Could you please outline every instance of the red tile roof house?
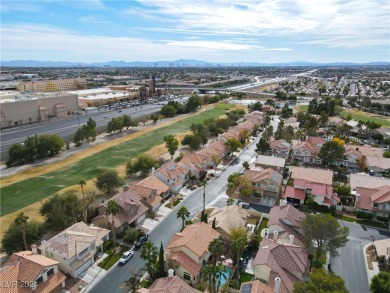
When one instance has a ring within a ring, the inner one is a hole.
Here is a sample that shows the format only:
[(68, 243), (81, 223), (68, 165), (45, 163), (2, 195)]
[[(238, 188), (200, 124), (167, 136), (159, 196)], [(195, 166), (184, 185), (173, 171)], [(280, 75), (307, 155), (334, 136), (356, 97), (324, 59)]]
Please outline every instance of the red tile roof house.
[(321, 148), (325, 142), (321, 137), (310, 137), (304, 142), (302, 142), (292, 147), (292, 157), (300, 163), (305, 164), (321, 164), (322, 160), (318, 157), (318, 154)]
[(282, 139), (278, 140), (271, 140), (269, 141), (270, 149), (270, 154), (277, 157), (288, 158), (291, 150), (291, 144), (286, 141)]
[(135, 191), (129, 189), (129, 190), (119, 193), (114, 196), (97, 207), (99, 215), (92, 220), (93, 223), (102, 227), (107, 227), (111, 230), (112, 222), (112, 215), (105, 215), (107, 204), (109, 200), (113, 200), (117, 202), (120, 206), (120, 210), (117, 215), (113, 216), (114, 220), (114, 229), (115, 233), (120, 233), (126, 230), (129, 226), (134, 227), (140, 226), (140, 225), (146, 217), (149, 210), (149, 207)]
[(224, 143), (229, 139), (233, 138), (237, 139), (239, 138), (238, 134), (239, 133), (233, 130), (229, 129), (229, 130), (219, 135), (218, 135), (217, 139), (223, 142)]
[(219, 140), (215, 140), (203, 148), (203, 149), (196, 152), (198, 154), (207, 156), (208, 162), (208, 166), (214, 166), (214, 162), (212, 161), (212, 157), (213, 155), (221, 159), (225, 157), (226, 157), (227, 153), (226, 146), (225, 146), (223, 141)]
[(71, 226), (45, 242), (44, 240), (39, 247), (32, 245), (32, 251), (36, 254), (40, 254), (54, 260), (59, 262), (59, 269), (64, 273), (76, 278), (84, 271), (94, 264), (94, 256), (97, 251), (102, 251), (104, 242), (108, 240), (110, 231), (99, 227), (88, 226), (82, 221)]
[[(258, 280), (254, 280), (254, 281), (242, 283), (240, 289), (240, 293), (279, 293), (280, 291), (275, 290), (263, 283)], [(275, 282), (279, 282), (279, 278), (278, 280)]]
[(170, 161), (155, 171), (154, 175), (160, 180), (169, 186), (171, 191), (176, 192), (180, 190), (184, 185), (187, 180), (189, 179), (190, 171), (186, 168), (181, 167), (179, 164), (173, 161)]
[(272, 239), (282, 244), (285, 243), (302, 247), (304, 247), (303, 238), (301, 227), (301, 222), (304, 218), (305, 214), (298, 210), (292, 205), (288, 204), (286, 205), (273, 207), (270, 211), (269, 215), (268, 228), (268, 238)]
[(294, 181), (294, 185), (286, 187), (284, 196), (289, 203), (296, 204), (303, 204), (305, 199), (306, 195), (311, 195), (316, 203), (330, 207), (331, 206), (335, 206), (340, 200), (337, 195), (333, 193), (333, 189), (332, 185), (333, 179), (333, 172), (328, 170), (317, 169), (311, 168), (297, 167), (293, 167), (291, 177)]
[(337, 166), (342, 166), (347, 168), (348, 172), (354, 173), (359, 172), (359, 169), (358, 162), (362, 157), (362, 155), (360, 151), (359, 152), (359, 147), (355, 145), (345, 145), (344, 148), (345, 146), (344, 158), (340, 160), (334, 161), (333, 160), (332, 165)]
[(165, 250), (165, 260), (171, 259), (178, 265), (175, 271), (176, 275), (183, 279), (188, 283), (195, 284), (199, 282), (202, 268), (207, 262), (211, 254), (208, 251), (209, 242), (220, 237), (220, 233), (219, 233), (207, 224), (203, 222), (201, 222), (186, 227), (182, 232), (174, 234)]
[[(270, 239), (265, 239), (260, 243), (260, 247), (252, 264), (255, 278), (260, 280), (275, 290), (275, 284), (280, 293), (293, 293), (293, 284), (296, 282), (303, 282), (309, 270), (309, 262), (308, 255), (305, 249), (302, 247), (286, 244), (282, 244)], [(280, 278), (280, 284), (278, 284), (279, 279), (275, 278)]]
[(148, 289), (146, 288), (142, 288), (136, 291), (136, 292), (143, 293), (199, 293), (202, 291), (199, 291), (189, 285), (183, 280), (177, 276), (172, 276), (174, 277), (168, 277), (156, 279), (153, 283)]
[(207, 169), (208, 157), (205, 155), (197, 153), (185, 153), (182, 158), (177, 164), (180, 167), (190, 172), (188, 176), (195, 176), (198, 180), (203, 174), (207, 173)]
[(357, 187), (356, 190), (356, 207), (357, 211), (360, 211), (373, 214), (376, 219), (377, 216), (389, 218), (390, 210), (390, 185), (385, 185), (387, 186), (383, 186), (375, 188)]
[(267, 196), (278, 197), (281, 191), (283, 178), (282, 175), (269, 168), (261, 171), (249, 170), (244, 170), (244, 177), (248, 179), (251, 183), (253, 190), (258, 194), (262, 196)]
[(254, 163), (255, 165), (255, 167), (270, 168), (276, 171), (283, 172), (286, 162), (285, 158), (272, 156), (261, 155), (257, 155)]
[(264, 113), (259, 111), (254, 111), (250, 113), (249, 113), (246, 119), (246, 121), (250, 121), (256, 125), (261, 126), (264, 122)]
[(166, 198), (169, 196), (169, 186), (160, 180), (154, 175), (156, 169), (152, 168), (152, 175), (149, 176), (137, 183), (136, 184), (136, 185), (141, 186), (152, 188), (157, 190), (157, 195), (165, 199)]
[(27, 293), (31, 292), (50, 293), (55, 293), (60, 292), (65, 285), (66, 276), (58, 270), (58, 266), (59, 262), (41, 255), (35, 254), (30, 251), (20, 251), (22, 252), (15, 253), (3, 264), (0, 270), (0, 279), (3, 285), (0, 290), (3, 293)]
[(143, 200), (143, 203), (147, 205), (151, 211), (153, 211), (160, 207), (162, 203), (163, 199), (158, 193), (157, 189), (149, 187), (147, 187), (135, 184), (136, 185), (130, 185), (126, 188), (129, 190), (140, 196)]

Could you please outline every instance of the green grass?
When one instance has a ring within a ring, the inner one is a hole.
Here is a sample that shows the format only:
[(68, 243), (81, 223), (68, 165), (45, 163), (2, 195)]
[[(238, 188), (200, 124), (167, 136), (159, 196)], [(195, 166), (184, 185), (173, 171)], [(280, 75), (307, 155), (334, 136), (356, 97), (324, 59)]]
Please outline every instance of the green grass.
[[(343, 215), (342, 218), (343, 221), (354, 222), (358, 223), (358, 224), (370, 226), (379, 228), (389, 230), (389, 227), (383, 223), (381, 222), (370, 220), (362, 219), (358, 219), (346, 216)], [(337, 219), (341, 219), (341, 215), (335, 215)]]
[(252, 279), (254, 275), (252, 274), (251, 274), (244, 272), (240, 272), (240, 284), (245, 282), (249, 282), (253, 280)]
[(112, 248), (106, 252), (108, 255), (102, 262), (98, 264), (98, 266), (106, 270), (108, 270), (119, 260), (123, 253), (124, 252), (128, 250), (128, 247), (121, 245), (120, 245), (122, 249), (121, 248), (121, 252), (117, 254), (113, 254), (113, 248)]
[(0, 189), (1, 197), (1, 201), (0, 214), (3, 216), (46, 198), (51, 195), (66, 187), (77, 184), (80, 179), (90, 180), (95, 178), (100, 171), (109, 168), (113, 168), (124, 164), (131, 159), (143, 153), (153, 147), (162, 144), (164, 136), (170, 134), (175, 135), (187, 131), (193, 123), (200, 123), (209, 118), (215, 118), (225, 113), (223, 109), (231, 109), (235, 105), (225, 104), (218, 104), (216, 107), (201, 113), (192, 116), (165, 127), (159, 128), (144, 135), (102, 151), (94, 155), (85, 158), (76, 163), (59, 170), (44, 175), (29, 179), (4, 187)]
[[(383, 126), (390, 126), (390, 121), (385, 119), (385, 116), (378, 115), (369, 113), (366, 114), (368, 115), (353, 113), (355, 112), (351, 112), (344, 110), (339, 114), (341, 118), (345, 119), (349, 113), (351, 115), (353, 119), (353, 120), (360, 121), (360, 120), (366, 122), (368, 121), (377, 123), (382, 125)], [(370, 115), (374, 115), (382, 117), (384, 117), (383, 119), (381, 118), (369, 116)]]
[[(259, 234), (260, 235), (262, 230), (268, 227), (268, 219), (264, 218), (263, 219), (261, 223), (257, 232), (257, 234)], [(264, 239), (260, 236), (259, 239), (260, 237), (260, 242)]]
[(308, 109), (308, 105), (299, 105), (298, 106), (297, 105), (298, 111), (302, 112), (306, 112)]

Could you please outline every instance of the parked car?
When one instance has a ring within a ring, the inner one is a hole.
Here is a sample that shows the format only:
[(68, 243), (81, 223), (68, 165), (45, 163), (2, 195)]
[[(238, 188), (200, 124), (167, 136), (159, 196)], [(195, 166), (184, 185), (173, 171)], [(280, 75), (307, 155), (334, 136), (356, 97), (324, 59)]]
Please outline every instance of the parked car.
[(127, 250), (129, 251), (124, 252), (119, 261), (120, 262), (118, 263), (123, 265), (127, 263), (133, 256), (134, 252), (131, 250)]
[(135, 248), (140, 248), (144, 242), (146, 242), (148, 238), (148, 234), (147, 234), (140, 236), (136, 242), (135, 244)]

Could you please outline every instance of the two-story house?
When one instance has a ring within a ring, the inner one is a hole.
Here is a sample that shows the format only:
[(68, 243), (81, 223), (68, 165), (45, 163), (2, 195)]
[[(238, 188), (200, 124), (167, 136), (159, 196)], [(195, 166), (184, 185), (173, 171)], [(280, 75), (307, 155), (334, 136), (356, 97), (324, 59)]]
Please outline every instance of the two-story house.
[(303, 282), (309, 270), (309, 261), (307, 251), (302, 247), (285, 243), (281, 244), (274, 240), (268, 239), (263, 239), (256, 256), (252, 264), (255, 278), (260, 280), (275, 290), (276, 289), (280, 290), (280, 292), (293, 293), (293, 284), (296, 282)]
[(80, 274), (94, 263), (94, 256), (97, 251), (102, 251), (103, 243), (108, 240), (110, 231), (106, 229), (86, 225), (84, 222), (78, 222), (50, 239), (46, 241), (42, 241), (40, 246), (31, 248), (35, 254), (40, 254), (54, 260), (59, 262), (58, 266), (61, 271), (72, 276), (72, 277), (77, 278)]
[(25, 293), (40, 292), (55, 293), (59, 292), (64, 288), (66, 277), (63, 273), (59, 271), (58, 266), (59, 262), (41, 255), (36, 254), (30, 251), (20, 251), (22, 252), (15, 253), (3, 264), (0, 270), (0, 279), (3, 285), (0, 287), (0, 291), (4, 293)]
[(291, 144), (286, 141), (282, 139), (278, 140), (271, 140), (269, 141), (270, 149), (270, 154), (274, 156), (284, 158), (288, 158), (291, 150)]
[(386, 186), (375, 187), (377, 188), (356, 187), (356, 210), (360, 211), (373, 214), (375, 218), (378, 216), (382, 217), (389, 218), (390, 212), (390, 185), (384, 185)]
[(286, 159), (282, 157), (269, 156), (263, 155), (257, 155), (254, 163), (255, 167), (268, 168), (270, 168), (276, 171), (283, 172), (286, 163)]
[(214, 166), (215, 168), (214, 164), (215, 164), (212, 159), (213, 157), (214, 156), (220, 159), (226, 157), (227, 153), (226, 146), (225, 146), (223, 141), (219, 140), (215, 140), (204, 147), (203, 149), (196, 152), (198, 154), (207, 156), (208, 166)]
[(277, 172), (272, 169), (268, 168), (261, 171), (251, 170), (244, 170), (244, 177), (248, 179), (251, 183), (254, 193), (262, 196), (269, 196), (277, 198), (281, 191), (283, 178), (281, 174)]
[(162, 203), (163, 198), (159, 195), (157, 189), (140, 185), (134, 184), (132, 184), (127, 187), (127, 189), (136, 194), (140, 196), (143, 201), (144, 205), (146, 203), (147, 206), (151, 209), (149, 210), (154, 211), (160, 207)]
[(342, 166), (346, 168), (347, 168), (348, 172), (353, 173), (360, 172), (358, 163), (363, 157), (363, 156), (359, 150), (359, 147), (354, 145), (345, 145), (344, 148), (345, 148), (344, 157), (343, 159), (340, 159), (332, 162), (332, 165), (337, 166)]
[[(149, 210), (149, 207), (142, 199), (134, 190), (136, 188), (133, 188), (117, 194), (97, 207), (99, 215), (92, 220), (93, 223), (102, 227), (106, 227), (112, 230), (112, 222), (114, 219), (114, 233), (120, 233), (126, 230), (129, 226), (134, 227), (140, 226), (143, 221), (146, 217)], [(119, 213), (115, 215), (107, 215), (105, 214), (107, 206), (109, 200), (113, 200), (117, 202), (120, 206)], [(154, 197), (156, 194), (154, 191)]]
[(303, 204), (306, 197), (311, 196), (316, 203), (330, 207), (331, 206), (335, 206), (340, 200), (337, 195), (333, 193), (333, 189), (332, 185), (333, 181), (333, 171), (328, 170), (300, 167), (293, 167), (291, 175), (291, 179), (293, 180), (293, 186), (288, 186), (286, 187), (284, 196), (289, 203), (296, 205)]
[(140, 181), (141, 182), (136, 183), (136, 185), (155, 189), (157, 190), (157, 195), (165, 199), (170, 196), (169, 195), (169, 186), (160, 180), (154, 175), (155, 171), (154, 166), (152, 169), (152, 174), (149, 176)]
[(182, 188), (187, 180), (189, 179), (190, 174), (190, 170), (187, 169), (182, 167), (175, 162), (174, 161), (170, 161), (155, 171), (154, 175), (160, 180), (165, 183), (169, 186), (171, 191), (176, 192)]
[(310, 137), (304, 142), (302, 142), (292, 147), (292, 155), (293, 159), (298, 161), (299, 163), (304, 164), (321, 164), (322, 160), (318, 157), (318, 154), (321, 148), (325, 142), (321, 137)]
[(174, 234), (165, 250), (164, 254), (165, 260), (171, 260), (175, 262), (177, 266), (175, 270), (176, 274), (187, 282), (193, 284), (199, 283), (202, 268), (207, 262), (211, 254), (208, 250), (208, 247), (211, 241), (220, 237), (220, 233), (215, 230), (207, 224), (201, 221), (200, 223), (189, 225), (183, 231)]
[(250, 121), (251, 122), (255, 125), (262, 126), (264, 122), (264, 113), (259, 111), (254, 111), (250, 113), (249, 113), (246, 118), (246, 121)]
[(177, 164), (180, 167), (186, 170), (190, 173), (191, 173), (191, 176), (195, 176), (197, 179), (203, 175), (207, 172), (207, 169), (208, 157), (205, 155), (197, 153), (185, 153), (182, 158)]
[(201, 291), (199, 291), (189, 285), (183, 280), (177, 276), (167, 276), (169, 277), (160, 278), (156, 279), (153, 283), (149, 288), (141, 288), (135, 292), (139, 293), (201, 293)]

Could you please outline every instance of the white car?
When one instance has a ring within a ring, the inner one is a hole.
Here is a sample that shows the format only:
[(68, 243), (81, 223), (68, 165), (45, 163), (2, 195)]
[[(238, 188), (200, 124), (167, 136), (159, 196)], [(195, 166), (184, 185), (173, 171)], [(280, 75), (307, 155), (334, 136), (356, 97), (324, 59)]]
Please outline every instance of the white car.
[(131, 250), (127, 250), (129, 251), (124, 252), (122, 256), (119, 261), (119, 264), (123, 264), (123, 265), (127, 263), (133, 256), (134, 252)]

